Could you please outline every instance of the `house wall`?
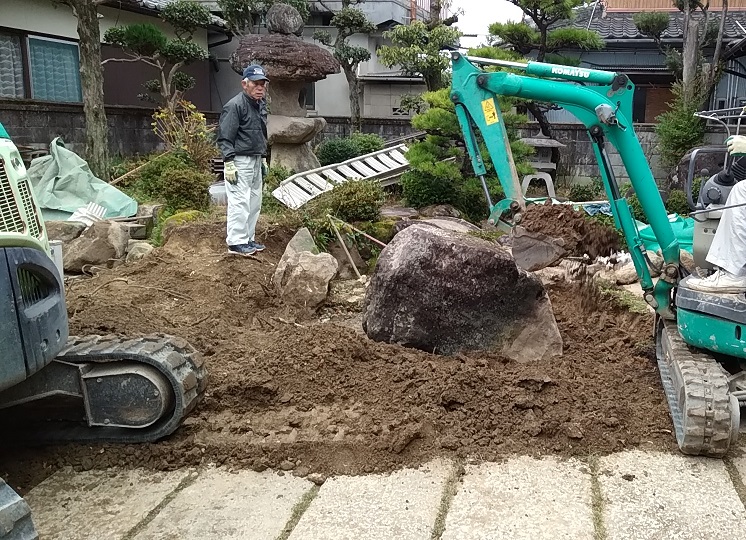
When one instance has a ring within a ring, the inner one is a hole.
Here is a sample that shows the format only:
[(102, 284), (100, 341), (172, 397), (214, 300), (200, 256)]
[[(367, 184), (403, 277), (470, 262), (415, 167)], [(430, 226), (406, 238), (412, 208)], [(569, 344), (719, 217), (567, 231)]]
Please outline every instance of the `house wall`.
[(654, 123), (659, 115), (665, 112), (669, 109), (668, 104), (674, 97), (670, 87), (646, 87), (645, 123)]
[[(32, 33), (44, 34), (78, 41), (77, 21), (69, 7), (46, 0), (2, 0), (2, 15), (0, 19), (0, 26)], [(104, 65), (104, 85), (105, 103), (113, 105), (123, 105), (142, 106), (148, 104), (137, 98), (138, 94), (145, 92), (142, 85), (147, 80), (156, 78), (157, 70), (143, 63), (121, 62), (109, 62)], [(98, 11), (103, 17), (99, 20), (102, 40), (106, 30), (117, 25), (148, 23), (156, 25), (170, 37), (175, 37), (169, 26), (156, 17), (124, 11), (117, 8), (99, 7)], [(198, 62), (183, 69), (197, 80), (197, 85), (185, 95), (201, 109), (208, 109), (210, 105), (209, 71), (208, 62)], [(102, 45), (102, 59), (120, 58), (124, 56), (120, 50), (114, 47)], [(207, 49), (207, 30), (200, 29), (195, 33), (194, 42)]]
[(412, 94), (417, 95), (423, 93), (426, 89), (425, 84), (410, 84), (388, 83), (366, 82), (364, 89), (364, 116), (374, 118), (387, 118), (393, 116), (401, 116), (407, 118), (411, 116), (403, 111), (398, 111), (401, 103), (401, 97), (408, 94)]
[[(2, 15), (0, 19), (0, 26), (78, 40), (77, 21), (69, 7), (59, 4), (54, 4), (49, 0), (2, 0)], [(175, 37), (169, 26), (158, 18), (142, 14), (134, 13), (115, 8), (101, 6), (97, 9), (103, 17), (99, 19), (102, 39), (106, 30), (113, 26), (137, 23), (150, 23), (159, 27), (170, 37)], [(207, 48), (207, 30), (198, 30), (194, 38), (195, 42), (203, 47)]]

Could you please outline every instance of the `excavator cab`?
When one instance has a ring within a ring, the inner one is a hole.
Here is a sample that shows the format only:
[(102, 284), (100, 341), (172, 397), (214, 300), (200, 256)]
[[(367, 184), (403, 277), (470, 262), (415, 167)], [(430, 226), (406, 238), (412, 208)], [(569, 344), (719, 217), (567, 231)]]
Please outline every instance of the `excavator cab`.
[[(703, 294), (688, 288), (689, 274), (680, 262), (679, 243), (673, 231), (660, 193), (632, 123), (632, 108), (635, 86), (625, 74), (536, 62), (524, 63), (469, 57), (455, 51), (451, 55), (453, 74), (451, 96), (475, 173), (482, 178), (485, 173), (484, 162), (476, 142), (476, 130), (480, 131), (507, 198), (494, 205), (487, 194), (491, 222), (512, 225), (520, 221), (520, 211), (525, 205), (519, 186), (498, 101), (498, 96), (511, 96), (559, 106), (570, 112), (586, 127), (617, 228), (623, 233), (643, 290), (643, 297), (655, 312), (655, 332), (658, 368), (681, 452), (694, 455), (723, 456), (739, 437), (740, 403), (746, 401), (746, 295)], [(607, 151), (609, 144), (616, 149), (661, 251), (663, 262), (657, 280), (652, 279), (650, 261), (626, 199), (620, 191)], [(497, 66), (501, 71), (486, 71), (480, 66)]]
[(68, 322), (62, 277), (51, 256), (45, 225), (35, 201), (31, 184), (20, 154), (2, 125), (0, 124), (0, 234), (0, 302), (4, 307), (0, 312), (0, 334), (3, 344), (0, 365), (0, 392), (18, 384), (48, 365), (64, 347), (68, 338)]

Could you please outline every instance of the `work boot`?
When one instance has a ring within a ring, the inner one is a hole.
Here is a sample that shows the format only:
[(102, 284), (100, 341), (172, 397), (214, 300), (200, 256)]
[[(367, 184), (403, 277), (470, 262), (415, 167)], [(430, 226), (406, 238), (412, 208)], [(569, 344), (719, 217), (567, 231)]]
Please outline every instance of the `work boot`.
[(719, 294), (736, 294), (746, 292), (746, 276), (736, 276), (721, 269), (706, 278), (696, 278), (690, 277), (686, 282), (686, 287), (695, 291)]
[(239, 245), (229, 245), (228, 250), (229, 254), (243, 256), (250, 256), (255, 254), (257, 250), (249, 244), (241, 244)]
[(248, 245), (253, 248), (258, 252), (264, 251), (265, 247), (263, 244), (254, 241), (250, 241)]

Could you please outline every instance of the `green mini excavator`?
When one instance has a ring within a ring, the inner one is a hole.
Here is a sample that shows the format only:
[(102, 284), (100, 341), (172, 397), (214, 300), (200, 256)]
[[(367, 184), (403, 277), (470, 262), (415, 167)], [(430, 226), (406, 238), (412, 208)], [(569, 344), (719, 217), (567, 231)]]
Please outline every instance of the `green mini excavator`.
[[(182, 339), (163, 335), (130, 337), (112, 336), (69, 336), (62, 269), (54, 262), (44, 222), (19, 151), (0, 123), (0, 446), (14, 446), (17, 442), (49, 444), (61, 442), (101, 443), (108, 442), (138, 443), (155, 441), (174, 432), (202, 397), (207, 383), (207, 376), (201, 355)], [(0, 478), (0, 540), (32, 540), (38, 538), (28, 505)]]
[[(683, 454), (723, 456), (739, 437), (740, 406), (746, 399), (746, 294), (706, 294), (687, 288), (689, 273), (681, 264), (679, 246), (658, 188), (632, 124), (632, 108), (635, 86), (625, 74), (536, 62), (521, 63), (470, 57), (454, 51), (451, 55), (453, 74), (451, 96), (475, 173), (481, 178), (490, 211), (490, 223), (513, 226), (519, 222), (525, 206), (497, 96), (511, 96), (560, 106), (574, 115), (587, 129), (617, 228), (623, 232), (643, 290), (644, 300), (655, 310), (655, 336), (660, 377), (668, 402), (678, 444)], [(607, 151), (607, 144), (612, 145), (618, 152), (662, 253), (663, 262), (657, 282), (651, 276), (651, 263), (627, 202), (620, 192)], [(486, 171), (475, 131), (480, 131), (506, 197), (493, 205), (484, 177)], [(695, 242), (712, 242), (710, 236), (695, 236)], [(708, 246), (699, 245), (694, 251), (705, 252)], [(498, 70), (481, 66), (498, 66)]]

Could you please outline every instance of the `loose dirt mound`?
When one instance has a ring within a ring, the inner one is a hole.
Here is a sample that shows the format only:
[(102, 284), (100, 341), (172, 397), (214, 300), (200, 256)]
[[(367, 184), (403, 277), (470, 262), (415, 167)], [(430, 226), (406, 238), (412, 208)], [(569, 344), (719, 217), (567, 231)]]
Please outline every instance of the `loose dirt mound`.
[(224, 254), (222, 225), (200, 225), (177, 229), (167, 244), (142, 261), (108, 271), (67, 290), (72, 333), (168, 333), (186, 338), (205, 355), (210, 375), (209, 391), (202, 405), (169, 440), (140, 446), (68, 446), (7, 452), (0, 461), (0, 475), (9, 474), (13, 484), (27, 488), (58, 466), (70, 464), (82, 468), (103, 468), (116, 465), (170, 469), (209, 462), (258, 469), (279, 466), (300, 472), (353, 473), (380, 471), (422, 462), (441, 454), (494, 459), (509, 453), (579, 455), (610, 452), (632, 447), (675, 448), (664, 397), (652, 359), (651, 317), (623, 311), (608, 300), (600, 304), (598, 311), (584, 312), (576, 290), (568, 286), (550, 291), (565, 347), (562, 359), (523, 365), (492, 354), (444, 357), (368, 340), (359, 328), (359, 300), (344, 301), (316, 316), (290, 311), (274, 297), (268, 281), (291, 232), (277, 230), (265, 239), (269, 249), (255, 259), (236, 259)]
[(562, 238), (565, 242), (565, 248), (571, 256), (582, 256), (587, 253), (593, 260), (598, 256), (608, 256), (614, 251), (619, 251), (619, 237), (616, 231), (597, 222), (588, 219), (582, 211), (574, 210), (571, 206), (555, 204), (534, 204), (527, 207), (521, 226), (532, 232), (539, 232), (553, 237)]

